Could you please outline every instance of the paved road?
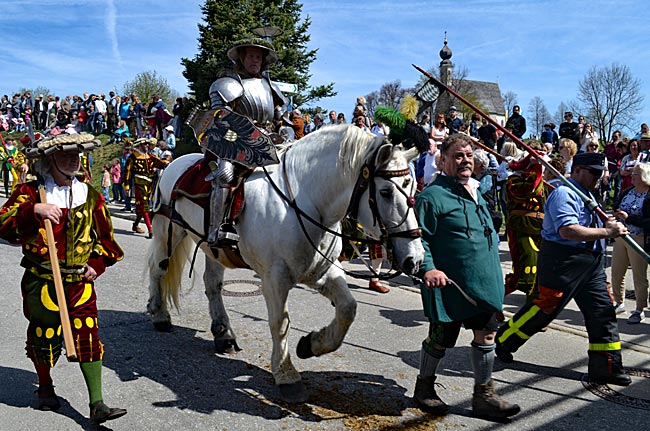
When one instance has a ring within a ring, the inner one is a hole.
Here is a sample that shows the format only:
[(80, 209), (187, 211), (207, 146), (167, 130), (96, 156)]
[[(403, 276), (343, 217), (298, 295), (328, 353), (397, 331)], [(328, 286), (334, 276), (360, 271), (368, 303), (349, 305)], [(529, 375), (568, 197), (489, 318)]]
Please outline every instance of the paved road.
[[(227, 357), (213, 354), (207, 306), (200, 277), (185, 278), (181, 309), (173, 315), (175, 331), (168, 334), (155, 333), (144, 310), (148, 296), (144, 268), (149, 239), (130, 232), (132, 220), (114, 217), (116, 236), (128, 257), (107, 271), (97, 282), (100, 329), (106, 348), (104, 382), (106, 403), (129, 409), (129, 415), (107, 424), (103, 429), (128, 430), (394, 430), (467, 429), (544, 430), (636, 428), (646, 423), (650, 406), (650, 337), (647, 322), (633, 327), (620, 318), (625, 364), (638, 370), (629, 388), (601, 388), (607, 400), (586, 389), (581, 380), (586, 369), (587, 341), (580, 314), (572, 303), (546, 333), (535, 336), (516, 357), (517, 362), (506, 368), (497, 361), (494, 375), (501, 393), (522, 405), (522, 411), (509, 425), (471, 418), (472, 373), (468, 355), (470, 336), (465, 330), (456, 348), (448, 352), (440, 374), (440, 396), (452, 406), (450, 415), (438, 419), (422, 413), (410, 401), (417, 372), (420, 343), (427, 331), (418, 293), (404, 277), (396, 280), (390, 293), (382, 296), (366, 289), (362, 281), (350, 279), (350, 287), (359, 304), (357, 317), (342, 347), (332, 354), (303, 361), (293, 354), (299, 337), (328, 323), (334, 313), (327, 299), (300, 286), (290, 293), (291, 330), (289, 340), (295, 366), (301, 371), (311, 399), (304, 405), (288, 405), (280, 401), (270, 373), (270, 342), (264, 301), (257, 291), (255, 274), (245, 270), (229, 271), (226, 304), (243, 351)], [(0, 309), (0, 421), (0, 430), (53, 430), (98, 429), (89, 422), (85, 389), (78, 365), (61, 360), (52, 373), (64, 406), (58, 413), (35, 411), (36, 376), (24, 352), (25, 327), (18, 285), (22, 271), (18, 266), (20, 249), (0, 243), (5, 287)], [(524, 298), (516, 293), (507, 299), (506, 310), (513, 313)], [(507, 248), (502, 244), (503, 265), (508, 268)], [(195, 270), (200, 275), (203, 264), (199, 258)]]

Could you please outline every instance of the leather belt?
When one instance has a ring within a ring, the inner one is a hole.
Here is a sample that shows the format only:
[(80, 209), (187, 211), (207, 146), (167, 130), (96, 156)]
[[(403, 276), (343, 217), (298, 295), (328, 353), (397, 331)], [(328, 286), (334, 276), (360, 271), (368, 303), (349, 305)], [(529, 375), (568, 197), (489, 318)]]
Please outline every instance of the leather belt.
[(524, 216), (531, 217), (542, 220), (544, 219), (544, 213), (536, 211), (516, 210), (512, 210), (507, 213), (514, 215)]

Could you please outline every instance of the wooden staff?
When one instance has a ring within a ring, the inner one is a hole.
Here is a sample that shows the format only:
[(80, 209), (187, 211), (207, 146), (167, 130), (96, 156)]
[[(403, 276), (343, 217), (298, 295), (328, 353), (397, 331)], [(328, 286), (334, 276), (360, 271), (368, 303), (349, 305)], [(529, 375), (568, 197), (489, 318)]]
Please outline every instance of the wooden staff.
[(503, 162), (506, 161), (507, 163), (507, 159), (496, 151), (492, 149), (484, 144), (479, 140), (471, 136), (470, 137), (470, 138), (477, 146), (495, 156), (499, 162)]
[[(57, 300), (65, 345), (66, 357), (68, 361), (77, 361), (77, 356), (74, 344), (67, 304), (59, 264), (58, 257), (52, 224), (48, 218), (45, 218), (44, 221), (53, 276)], [(44, 185), (39, 185), (39, 195), (42, 203), (47, 203), (46, 189)]]
[[(496, 151), (490, 148), (475, 138), (470, 136), (470, 138), (475, 144), (476, 145), (487, 152), (488, 152), (496, 157), (498, 161), (503, 162), (508, 162), (508, 160), (503, 156)], [(543, 179), (544, 184), (548, 189), (553, 190), (556, 188), (551, 184), (544, 180)]]
[[(491, 124), (501, 131), (513, 141), (516, 145), (525, 150), (564, 184), (577, 194), (589, 210), (593, 212), (605, 223), (609, 218), (603, 209), (589, 196), (585, 194), (572, 183), (552, 165), (548, 162), (529, 146), (516, 136), (509, 130), (505, 128), (461, 95), (438, 80), (425, 70), (414, 64), (411, 65), (428, 78), (430, 82), (437, 86), (440, 92), (447, 91)], [(647, 262), (650, 263), (650, 255), (628, 235), (621, 235), (620, 238), (624, 241)]]

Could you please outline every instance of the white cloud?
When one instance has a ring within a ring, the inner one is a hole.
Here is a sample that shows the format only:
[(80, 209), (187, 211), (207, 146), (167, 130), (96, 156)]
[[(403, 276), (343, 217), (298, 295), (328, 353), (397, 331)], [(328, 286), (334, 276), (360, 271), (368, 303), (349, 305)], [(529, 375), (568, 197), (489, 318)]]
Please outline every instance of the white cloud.
[(113, 54), (117, 62), (119, 67), (122, 68), (122, 60), (119, 48), (116, 29), (116, 8), (113, 0), (107, 0), (107, 11), (105, 21), (106, 26), (106, 30), (109, 36), (111, 43)]

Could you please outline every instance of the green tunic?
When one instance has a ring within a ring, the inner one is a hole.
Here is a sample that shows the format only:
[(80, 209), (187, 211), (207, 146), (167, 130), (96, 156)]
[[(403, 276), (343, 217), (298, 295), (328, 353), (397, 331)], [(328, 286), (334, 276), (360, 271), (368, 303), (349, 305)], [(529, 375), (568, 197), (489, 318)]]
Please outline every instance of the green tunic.
[(498, 236), (494, 229), (486, 203), (478, 192), (478, 204), (466, 189), (452, 178), (440, 174), (434, 182), (417, 196), (416, 207), (419, 224), (422, 230), (422, 242), (425, 252), (425, 257), (421, 268), (422, 274), (433, 269), (441, 270), (478, 303), (476, 307), (469, 303), (461, 294), (456, 287), (450, 284), (443, 288), (427, 288), (422, 284), (420, 285), (425, 315), (435, 322), (452, 322), (469, 318), (481, 312), (494, 312), (501, 311), (504, 297), (504, 285), (498, 250)]

